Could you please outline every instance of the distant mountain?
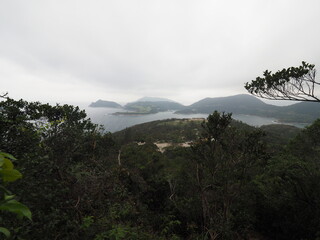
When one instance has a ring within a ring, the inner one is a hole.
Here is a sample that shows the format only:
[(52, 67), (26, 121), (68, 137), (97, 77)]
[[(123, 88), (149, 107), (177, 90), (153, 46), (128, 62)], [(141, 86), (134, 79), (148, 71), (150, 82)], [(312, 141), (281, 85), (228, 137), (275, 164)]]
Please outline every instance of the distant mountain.
[(222, 112), (222, 111), (227, 112), (231, 112), (237, 114), (248, 114), (259, 115), (259, 113), (267, 113), (265, 112), (273, 113), (279, 111), (280, 107), (272, 105), (267, 104), (253, 96), (245, 94), (231, 96), (227, 97), (209, 98), (203, 99), (187, 107), (182, 110), (176, 113), (207, 113), (209, 114), (216, 110)]
[(89, 107), (97, 107), (112, 108), (122, 108), (122, 106), (121, 105), (117, 103), (112, 101), (99, 100), (95, 102), (94, 102), (89, 105)]
[(295, 104), (287, 106), (285, 108), (287, 112), (298, 113), (315, 117), (315, 118), (319, 118), (320, 116), (320, 103), (314, 102), (300, 102)]
[(138, 101), (140, 102), (135, 102), (129, 103), (125, 105), (125, 109), (130, 110), (128, 111), (133, 111), (141, 113), (154, 113), (167, 111), (174, 110), (174, 111), (184, 109), (182, 108), (186, 107), (179, 103), (168, 101), (146, 101), (142, 102)]
[(320, 103), (310, 102), (300, 102), (292, 105), (286, 106), (281, 107), (280, 110), (275, 117), (279, 120), (281, 121), (294, 122), (301, 122), (310, 123), (317, 119), (318, 118), (320, 118)]
[(143, 97), (139, 99), (135, 102), (175, 102), (175, 101), (165, 98), (151, 97)]
[(269, 104), (267, 104), (253, 96), (245, 94), (231, 96), (227, 97), (211, 98), (206, 98), (199, 101), (176, 112), (177, 113), (185, 114), (198, 113), (205, 113), (209, 114), (217, 110), (217, 111), (222, 112), (222, 111), (237, 114), (244, 114), (260, 116), (265, 117), (272, 117), (277, 119), (283, 122), (304, 122), (309, 123), (320, 117), (320, 103), (302, 102), (287, 106), (276, 106)]

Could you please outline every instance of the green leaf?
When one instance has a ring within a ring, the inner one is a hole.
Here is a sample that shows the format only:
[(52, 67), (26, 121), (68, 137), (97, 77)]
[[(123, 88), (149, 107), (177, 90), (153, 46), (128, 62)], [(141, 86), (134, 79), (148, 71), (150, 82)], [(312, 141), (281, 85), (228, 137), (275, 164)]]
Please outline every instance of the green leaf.
[(0, 153), (0, 168), (4, 163), (5, 158), (1, 153), (0, 151)]
[(17, 201), (12, 199), (0, 205), (0, 210), (8, 211), (16, 214), (21, 217), (25, 217), (31, 220), (32, 216), (31, 212), (28, 207), (21, 203)]
[(10, 154), (2, 152), (0, 152), (0, 155), (4, 156), (6, 158), (13, 160), (18, 160)]
[(4, 158), (4, 162), (2, 166), (2, 168), (8, 170), (12, 170), (14, 167), (13, 163), (8, 159), (6, 158)]
[(16, 195), (9, 195), (5, 194), (4, 197), (5, 202), (6, 201), (13, 200), (15, 196)]
[(15, 158), (10, 154), (2, 152), (0, 152), (0, 167), (5, 168), (9, 168), (13, 169), (13, 165), (11, 161), (12, 160), (16, 160), (16, 158)]
[(8, 229), (1, 227), (0, 228), (0, 233), (3, 233), (8, 239), (10, 237), (10, 233)]
[(15, 181), (20, 178), (22, 178), (22, 174), (17, 170), (13, 169), (2, 169), (1, 171), (0, 169), (0, 174), (3, 180), (3, 182), (11, 182)]

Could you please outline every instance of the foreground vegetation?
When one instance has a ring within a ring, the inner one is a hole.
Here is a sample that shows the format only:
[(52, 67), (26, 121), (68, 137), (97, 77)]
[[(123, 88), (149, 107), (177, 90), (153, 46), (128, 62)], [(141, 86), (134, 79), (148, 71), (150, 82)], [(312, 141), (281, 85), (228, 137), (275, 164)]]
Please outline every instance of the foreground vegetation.
[[(93, 124), (79, 108), (67, 105), (55, 106), (6, 98), (0, 105), (0, 152), (9, 153), (17, 159), (14, 164), (24, 177), (6, 186), (15, 194), (18, 201), (29, 207), (32, 213), (32, 220), (18, 219), (11, 212), (1, 212), (0, 225), (11, 231), (11, 239), (162, 239), (317, 239), (320, 235), (320, 158), (320, 120), (315, 121), (311, 126), (301, 131), (294, 128), (268, 127), (263, 130), (232, 121), (230, 114), (214, 112), (204, 121), (186, 121), (180, 120), (160, 121), (153, 123), (154, 128), (134, 127), (113, 135), (106, 133), (98, 126)], [(167, 148), (164, 153), (159, 152), (154, 142), (160, 140), (174, 143), (193, 141), (192, 147), (180, 147), (176, 145)]]

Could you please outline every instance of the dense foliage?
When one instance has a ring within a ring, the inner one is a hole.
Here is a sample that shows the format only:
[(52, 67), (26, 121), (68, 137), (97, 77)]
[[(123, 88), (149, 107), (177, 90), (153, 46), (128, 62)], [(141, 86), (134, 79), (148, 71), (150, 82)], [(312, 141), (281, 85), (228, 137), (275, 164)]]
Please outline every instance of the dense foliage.
[[(17, 160), (13, 156), (7, 153), (0, 152), (0, 176), (1, 182), (0, 187), (1, 191), (0, 210), (5, 211), (16, 214), (19, 218), (26, 217), (31, 221), (32, 215), (29, 209), (24, 205), (15, 199), (15, 195), (12, 194), (4, 185), (9, 182), (13, 182), (22, 177), (21, 173), (18, 170), (14, 169), (14, 164), (11, 162)], [(6, 237), (10, 237), (11, 235), (10, 231), (4, 227), (0, 227), (0, 233), (4, 234)]]
[(66, 105), (53, 107), (47, 104), (31, 103), (21, 100), (17, 101), (9, 98), (0, 103), (1, 114), (0, 119), (0, 145), (1, 151), (11, 153), (19, 159), (15, 164), (25, 177), (11, 188), (33, 212), (33, 222), (20, 222), (8, 217), (2, 219), (5, 226), (10, 226), (20, 238), (31, 239), (39, 239), (45, 236), (49, 239), (79, 239), (82, 231), (81, 227), (82, 219), (91, 212), (92, 206), (89, 202), (96, 202), (94, 193), (102, 193), (96, 184), (107, 176), (103, 173), (107, 166), (108, 155), (114, 143), (108, 134), (101, 134), (99, 128), (86, 119), (85, 113), (76, 107)]
[[(93, 124), (79, 108), (67, 105), (51, 105), (6, 98), (0, 105), (0, 152), (10, 153), (16, 157), (15, 166), (25, 177), (10, 184), (10, 190), (18, 196), (18, 200), (30, 208), (32, 215), (32, 221), (18, 220), (11, 213), (1, 212), (0, 225), (10, 229), (13, 239), (162, 239), (316, 239), (320, 233), (320, 189), (318, 184), (320, 180), (319, 147), (320, 122), (318, 121), (298, 134), (294, 128), (286, 127), (284, 131), (281, 127), (264, 128), (265, 132), (238, 122), (233, 122), (230, 114), (214, 112), (205, 120), (179, 120), (159, 121), (134, 127), (113, 135), (106, 133), (98, 126)], [(164, 151), (160, 152), (155, 142), (163, 142), (170, 143)], [(177, 144), (192, 141), (191, 148)], [(289, 137), (294, 139), (289, 143)]]

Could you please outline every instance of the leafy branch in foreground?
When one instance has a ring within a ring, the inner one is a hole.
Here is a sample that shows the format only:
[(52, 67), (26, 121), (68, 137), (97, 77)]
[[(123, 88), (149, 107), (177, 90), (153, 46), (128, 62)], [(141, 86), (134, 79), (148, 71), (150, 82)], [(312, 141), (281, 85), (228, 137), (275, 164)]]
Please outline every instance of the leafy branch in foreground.
[[(0, 152), (0, 176), (1, 180), (0, 187), (1, 196), (0, 205), (0, 211), (6, 211), (17, 214), (19, 218), (25, 217), (31, 220), (31, 213), (28, 207), (14, 199), (16, 197), (11, 192), (6, 189), (4, 185), (8, 182), (13, 182), (22, 177), (22, 174), (18, 170), (14, 169), (14, 164), (13, 166), (12, 160), (17, 160), (13, 156), (7, 153)], [(0, 233), (3, 233), (6, 237), (10, 237), (10, 233), (8, 229), (0, 226)]]
[(320, 83), (315, 80), (316, 72), (315, 65), (304, 62), (302, 62), (302, 65), (297, 67), (290, 67), (286, 69), (280, 70), (274, 73), (267, 70), (263, 73), (263, 77), (258, 77), (250, 83), (246, 83), (245, 87), (249, 93), (262, 98), (274, 100), (286, 100), (301, 101), (320, 102), (320, 98), (316, 94), (316, 90), (320, 85)]

